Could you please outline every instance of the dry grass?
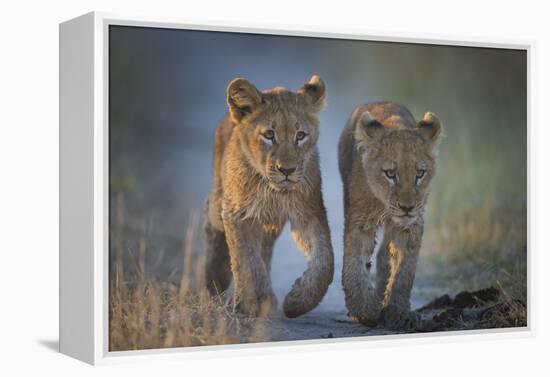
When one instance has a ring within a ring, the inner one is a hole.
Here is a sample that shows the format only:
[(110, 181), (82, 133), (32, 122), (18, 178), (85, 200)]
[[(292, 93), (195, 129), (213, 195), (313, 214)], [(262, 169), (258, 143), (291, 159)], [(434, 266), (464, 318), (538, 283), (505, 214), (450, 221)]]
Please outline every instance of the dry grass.
[[(184, 256), (182, 277), (179, 284), (160, 282), (145, 277), (145, 254), (148, 249), (147, 238), (142, 236), (138, 243), (138, 250), (126, 249), (114, 240), (111, 251), (117, 255), (115, 264), (111, 270), (111, 281), (109, 299), (109, 350), (114, 351), (243, 343), (266, 341), (270, 340), (269, 333), (264, 322), (238, 314), (234, 310), (230, 297), (221, 296), (211, 297), (203, 285), (204, 260), (197, 255), (198, 243), (200, 235), (200, 216), (192, 214), (186, 234), (182, 252)], [(122, 261), (128, 259), (128, 254), (134, 261), (132, 268), (137, 274), (137, 279), (126, 280), (127, 276)], [(126, 258), (122, 257), (121, 253), (127, 253)]]
[(527, 327), (527, 308), (524, 302), (516, 300), (511, 301), (506, 298), (503, 302), (492, 307), (487, 308), (483, 315), (479, 325), (475, 328), (500, 328), (523, 327)]
[[(480, 134), (475, 130), (465, 130), (461, 126), (448, 132), (455, 132), (444, 141), (441, 169), (436, 177), (428, 208), (428, 219), (417, 276), (427, 284), (436, 288), (431, 291), (433, 295), (448, 294), (453, 295), (461, 291), (474, 291), (493, 286), (501, 291), (499, 302), (488, 304), (486, 316), (480, 318), (472, 317), (455, 327), (463, 329), (474, 328), (499, 328), (527, 325), (527, 201), (525, 145), (509, 135), (498, 134), (498, 142), (491, 141), (497, 136)], [(469, 122), (474, 125), (487, 124), (487, 120), (480, 115)], [(492, 305), (497, 309), (489, 310)]]
[(431, 252), (424, 256), (420, 265), (420, 275), (430, 276), (439, 285), (450, 291), (471, 290), (476, 290), (491, 286), (495, 286), (506, 292), (513, 299), (519, 299), (526, 303), (527, 291), (527, 235), (525, 214), (524, 210), (518, 210), (517, 216), (500, 217), (495, 214), (496, 210), (482, 208), (469, 211), (460, 218), (451, 219), (444, 225), (429, 230), (429, 237), (426, 242)]
[(520, 203), (501, 204), (491, 203), (475, 208), (463, 208), (457, 207), (455, 211), (449, 213), (444, 222), (430, 224), (425, 241), (425, 254), (421, 258), (418, 276), (430, 282), (433, 286), (440, 287), (440, 293), (456, 294), (461, 291), (475, 291), (492, 286), (498, 288), (500, 295), (498, 302), (487, 303), (480, 308), (465, 311), (448, 322), (447, 330), (456, 330), (518, 327), (527, 326), (527, 238), (526, 207)]
[(174, 285), (148, 281), (142, 281), (133, 287), (123, 285), (113, 289), (110, 298), (109, 346), (111, 351), (193, 346), (227, 344), (268, 341), (269, 337), (265, 328), (255, 320), (235, 313), (230, 302), (212, 298), (204, 291), (198, 293), (182, 290)]

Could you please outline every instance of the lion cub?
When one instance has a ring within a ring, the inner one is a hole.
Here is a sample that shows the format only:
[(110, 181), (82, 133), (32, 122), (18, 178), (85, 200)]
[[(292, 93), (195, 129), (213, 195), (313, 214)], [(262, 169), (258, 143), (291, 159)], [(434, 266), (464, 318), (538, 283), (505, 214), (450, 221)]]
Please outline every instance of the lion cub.
[(317, 142), (319, 135), (319, 122), (316, 114), (321, 110), (325, 99), (325, 85), (319, 77), (314, 75), (309, 82), (295, 92), (278, 87), (262, 92), (245, 79), (235, 79), (227, 87), (227, 99), (229, 113), (222, 121), (215, 134), (214, 151), (214, 183), (206, 207), (206, 283), (213, 294), (224, 292), (234, 279), (234, 303), (239, 310), (253, 316), (268, 314), (277, 304), (271, 287), (270, 268), (273, 247), (286, 222), (290, 221), (292, 237), (307, 259), (307, 267), (302, 276), (295, 281), (282, 306), (287, 317), (296, 317), (310, 311), (320, 302), (333, 278), (333, 253), (326, 213), (321, 192), (321, 180)]
[[(410, 311), (410, 297), (423, 231), (423, 213), (430, 189), (430, 184), (435, 173), (436, 157), (442, 126), (436, 115), (428, 111), (418, 124), (407, 108), (394, 102), (379, 102), (360, 106), (356, 108), (342, 133), (339, 144), (339, 168), (344, 187), (344, 205), (345, 217), (343, 283), (346, 305), (351, 318), (367, 325), (374, 325), (380, 321), (383, 325), (394, 328), (414, 327), (420, 318)], [(370, 276), (374, 271), (376, 266), (375, 280)]]

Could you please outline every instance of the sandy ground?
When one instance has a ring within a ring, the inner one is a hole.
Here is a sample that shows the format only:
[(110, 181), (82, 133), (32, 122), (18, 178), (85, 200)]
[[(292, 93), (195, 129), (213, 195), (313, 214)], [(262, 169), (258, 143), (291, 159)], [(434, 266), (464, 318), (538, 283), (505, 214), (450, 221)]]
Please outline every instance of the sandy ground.
[(269, 327), (272, 330), (270, 334), (273, 341), (303, 340), (310, 339), (319, 339), (348, 337), (390, 334), (394, 332), (384, 329), (377, 328), (370, 329), (358, 323), (351, 322), (344, 311), (329, 311), (321, 309), (317, 309), (298, 318), (294, 319), (285, 318), (282, 314), (270, 320)]
[[(370, 328), (358, 323), (352, 322), (347, 315), (344, 303), (343, 292), (336, 289), (331, 289), (321, 304), (309, 313), (294, 319), (290, 319), (285, 317), (279, 305), (277, 312), (268, 320), (263, 321), (264, 325), (269, 329), (269, 336), (274, 341), (281, 341), (334, 338), (364, 336), (395, 334), (399, 332), (381, 328)], [(428, 303), (423, 297), (427, 297), (427, 292), (420, 292), (418, 289), (413, 292), (412, 309), (415, 310)], [(428, 319), (432, 317), (434, 313), (433, 311), (427, 311), (422, 314), (422, 319)], [(335, 283), (336, 287), (341, 288), (339, 279)]]

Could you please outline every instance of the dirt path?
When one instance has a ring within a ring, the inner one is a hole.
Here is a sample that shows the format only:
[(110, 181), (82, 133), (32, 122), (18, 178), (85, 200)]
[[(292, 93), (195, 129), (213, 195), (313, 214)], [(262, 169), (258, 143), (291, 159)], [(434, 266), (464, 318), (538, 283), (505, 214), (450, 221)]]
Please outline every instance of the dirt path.
[(271, 336), (274, 341), (302, 340), (311, 339), (318, 339), (363, 336), (391, 334), (395, 332), (383, 329), (370, 329), (360, 324), (352, 322), (343, 311), (336, 312), (324, 311), (313, 311), (295, 319), (291, 319), (285, 318), (282, 314), (277, 318), (271, 319), (268, 325), (271, 331)]
[(273, 317), (262, 324), (268, 328), (270, 338), (274, 341), (317, 339), (395, 334), (409, 332), (425, 332), (504, 327), (512, 327), (525, 326), (525, 304), (520, 302), (502, 300), (500, 290), (492, 287), (472, 292), (463, 291), (453, 297), (442, 295), (421, 306), (418, 300), (413, 301), (413, 308), (420, 316), (421, 320), (415, 328), (410, 329), (390, 330), (378, 327), (368, 327), (351, 321), (347, 315), (344, 309), (331, 308), (330, 301), (309, 313), (295, 319), (288, 319), (280, 311)]

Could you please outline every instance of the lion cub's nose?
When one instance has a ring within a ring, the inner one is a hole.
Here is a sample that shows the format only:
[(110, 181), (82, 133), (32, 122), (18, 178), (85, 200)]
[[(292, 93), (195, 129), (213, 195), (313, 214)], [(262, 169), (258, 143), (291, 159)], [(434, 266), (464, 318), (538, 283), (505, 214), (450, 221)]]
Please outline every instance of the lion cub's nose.
[(282, 165), (277, 165), (277, 169), (283, 174), (287, 177), (291, 175), (296, 169), (297, 168), (287, 168), (280, 166)]
[(399, 204), (399, 208), (405, 212), (407, 214), (414, 209), (414, 206), (406, 206)]

